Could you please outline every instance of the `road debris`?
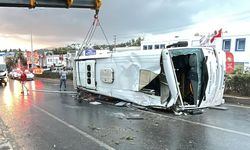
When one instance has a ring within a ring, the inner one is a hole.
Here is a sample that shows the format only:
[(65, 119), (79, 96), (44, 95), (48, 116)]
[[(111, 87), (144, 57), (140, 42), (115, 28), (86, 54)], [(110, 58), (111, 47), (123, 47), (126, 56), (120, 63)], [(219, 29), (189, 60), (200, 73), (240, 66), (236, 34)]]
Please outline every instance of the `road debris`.
[(129, 136), (125, 138), (127, 139), (125, 140), (131, 140), (129, 141), (134, 140), (134, 137)]
[(120, 112), (116, 113), (113, 113), (114, 117), (116, 117), (120, 119), (122, 119), (126, 117), (126, 115), (122, 113), (118, 113)]
[(210, 109), (223, 110), (228, 110), (228, 108), (227, 107), (219, 106), (212, 106), (214, 107), (209, 107)]
[(13, 150), (12, 146), (11, 146), (10, 142), (8, 142), (6, 143), (0, 144), (0, 150)]
[(88, 126), (88, 127), (94, 131), (95, 130), (100, 130), (101, 128), (94, 127)]
[(179, 116), (184, 114), (182, 113), (184, 112), (173, 111), (175, 115)]
[(192, 115), (198, 115), (203, 113), (205, 111), (202, 109), (196, 109), (194, 110), (187, 110), (187, 114), (188, 113)]
[(139, 115), (141, 114), (129, 114), (126, 118), (126, 119), (131, 120), (143, 120), (144, 118)]
[(147, 107), (133, 104), (132, 106), (138, 109), (144, 110), (147, 111), (149, 110)]
[(131, 141), (135, 139), (135, 137), (129, 136), (124, 136), (126, 137), (122, 137), (119, 139), (124, 140), (124, 139), (130, 141)]
[(121, 102), (116, 103), (115, 106), (122, 107), (126, 106), (127, 102), (119, 101)]
[(8, 128), (3, 122), (0, 117), (0, 150), (13, 150), (13, 146), (15, 145), (11, 145), (14, 143), (10, 143), (10, 138), (8, 136), (9, 133), (7, 132), (9, 132), (7, 128)]
[(102, 103), (95, 101), (91, 102), (90, 103), (90, 104), (95, 105), (100, 105)]
[(126, 117), (126, 119), (131, 120), (144, 120), (144, 118), (140, 117)]

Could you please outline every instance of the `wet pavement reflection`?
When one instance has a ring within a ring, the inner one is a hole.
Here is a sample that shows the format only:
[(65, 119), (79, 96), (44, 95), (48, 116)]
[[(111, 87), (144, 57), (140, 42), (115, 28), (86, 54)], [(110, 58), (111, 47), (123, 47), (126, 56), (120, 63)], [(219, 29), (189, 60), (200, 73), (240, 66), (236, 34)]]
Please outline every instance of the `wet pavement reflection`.
[[(116, 149), (217, 149), (250, 149), (250, 131), (249, 129), (250, 123), (249, 119), (250, 109), (240, 109), (232, 107), (227, 111), (207, 110), (203, 114), (194, 116), (189, 115), (185, 116), (174, 116), (174, 114), (167, 112), (162, 114), (142, 111), (132, 107), (118, 107), (104, 103), (97, 105), (93, 105), (85, 101), (79, 104), (75, 99), (75, 95), (56, 92), (52, 93), (46, 91), (58, 91), (59, 83), (57, 80), (48, 80), (43, 79), (27, 82), (27, 86), (30, 91), (21, 95), (21, 87), (19, 82), (15, 80), (10, 80), (9, 84), (5, 87), (0, 87), (0, 116), (8, 127), (14, 138), (17, 142), (20, 149), (83, 149), (84, 146), (87, 149), (106, 149), (105, 144)], [(68, 82), (67, 90), (72, 91), (74, 90), (71, 82)], [(43, 90), (46, 92), (35, 92), (31, 90)], [(93, 139), (83, 135), (89, 134)], [(249, 118), (243, 119), (242, 115)], [(236, 124), (240, 121), (240, 125)]]

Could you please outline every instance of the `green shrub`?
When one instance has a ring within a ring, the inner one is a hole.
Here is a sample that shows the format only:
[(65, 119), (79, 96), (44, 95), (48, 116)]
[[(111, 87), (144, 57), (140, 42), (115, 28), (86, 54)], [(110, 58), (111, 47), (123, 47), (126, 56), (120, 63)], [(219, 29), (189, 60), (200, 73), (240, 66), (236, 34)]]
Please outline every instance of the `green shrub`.
[[(57, 72), (53, 72), (47, 71), (42, 74), (40, 75), (35, 75), (35, 77), (44, 78), (59, 79), (59, 73)], [(73, 80), (73, 73), (69, 73), (67, 76), (68, 79)]]
[(244, 66), (240, 64), (236, 64), (234, 69), (234, 73), (232, 74), (243, 74), (244, 70)]
[(232, 75), (228, 75), (226, 76), (225, 85), (225, 94), (229, 94), (237, 96), (250, 96), (250, 74), (234, 74)]

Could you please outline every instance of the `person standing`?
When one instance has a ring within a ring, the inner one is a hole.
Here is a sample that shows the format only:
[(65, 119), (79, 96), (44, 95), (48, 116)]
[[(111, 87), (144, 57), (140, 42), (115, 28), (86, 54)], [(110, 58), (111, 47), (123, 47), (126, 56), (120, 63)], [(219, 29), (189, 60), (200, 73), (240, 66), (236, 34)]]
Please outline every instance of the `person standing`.
[(22, 84), (22, 89), (21, 93), (24, 93), (24, 87), (28, 93), (28, 89), (25, 85), (25, 84), (27, 80), (27, 74), (26, 76), (25, 71), (22, 71), (20, 78), (21, 86)]
[(62, 85), (64, 85), (64, 91), (66, 91), (66, 87), (67, 73), (65, 66), (62, 71), (58, 74), (60, 74), (60, 92), (61, 90)]

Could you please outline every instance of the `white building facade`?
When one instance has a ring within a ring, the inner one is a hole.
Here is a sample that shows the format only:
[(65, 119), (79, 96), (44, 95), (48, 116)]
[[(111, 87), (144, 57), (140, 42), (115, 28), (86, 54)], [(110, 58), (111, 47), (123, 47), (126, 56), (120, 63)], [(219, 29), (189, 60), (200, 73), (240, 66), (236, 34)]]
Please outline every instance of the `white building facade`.
[(222, 41), (222, 49), (225, 51), (229, 51), (234, 55), (234, 59), (235, 63), (247, 65), (250, 64), (250, 34), (245, 34), (247, 35), (227, 35), (223, 36)]
[[(218, 48), (216, 49), (221, 49), (225, 51), (230, 51), (234, 56), (234, 60), (235, 64), (239, 64), (250, 67), (250, 34), (239, 35), (235, 35), (223, 34), (224, 35), (220, 38), (215, 38), (215, 41), (211, 44), (208, 45), (210, 46)], [(167, 45), (175, 43), (179, 41), (184, 41), (188, 42), (188, 46), (197, 46), (201, 43), (202, 39), (203, 41), (202, 36), (197, 36), (193, 37), (181, 38), (179, 37), (154, 40), (148, 39), (144, 41), (141, 42), (141, 50), (153, 50), (162, 49), (166, 47)]]
[(62, 61), (61, 57), (63, 56), (59, 55), (50, 55), (46, 56), (46, 66), (49, 67), (53, 66), (53, 65), (57, 66), (61, 65), (65, 65), (67, 64), (63, 61), (64, 59)]

